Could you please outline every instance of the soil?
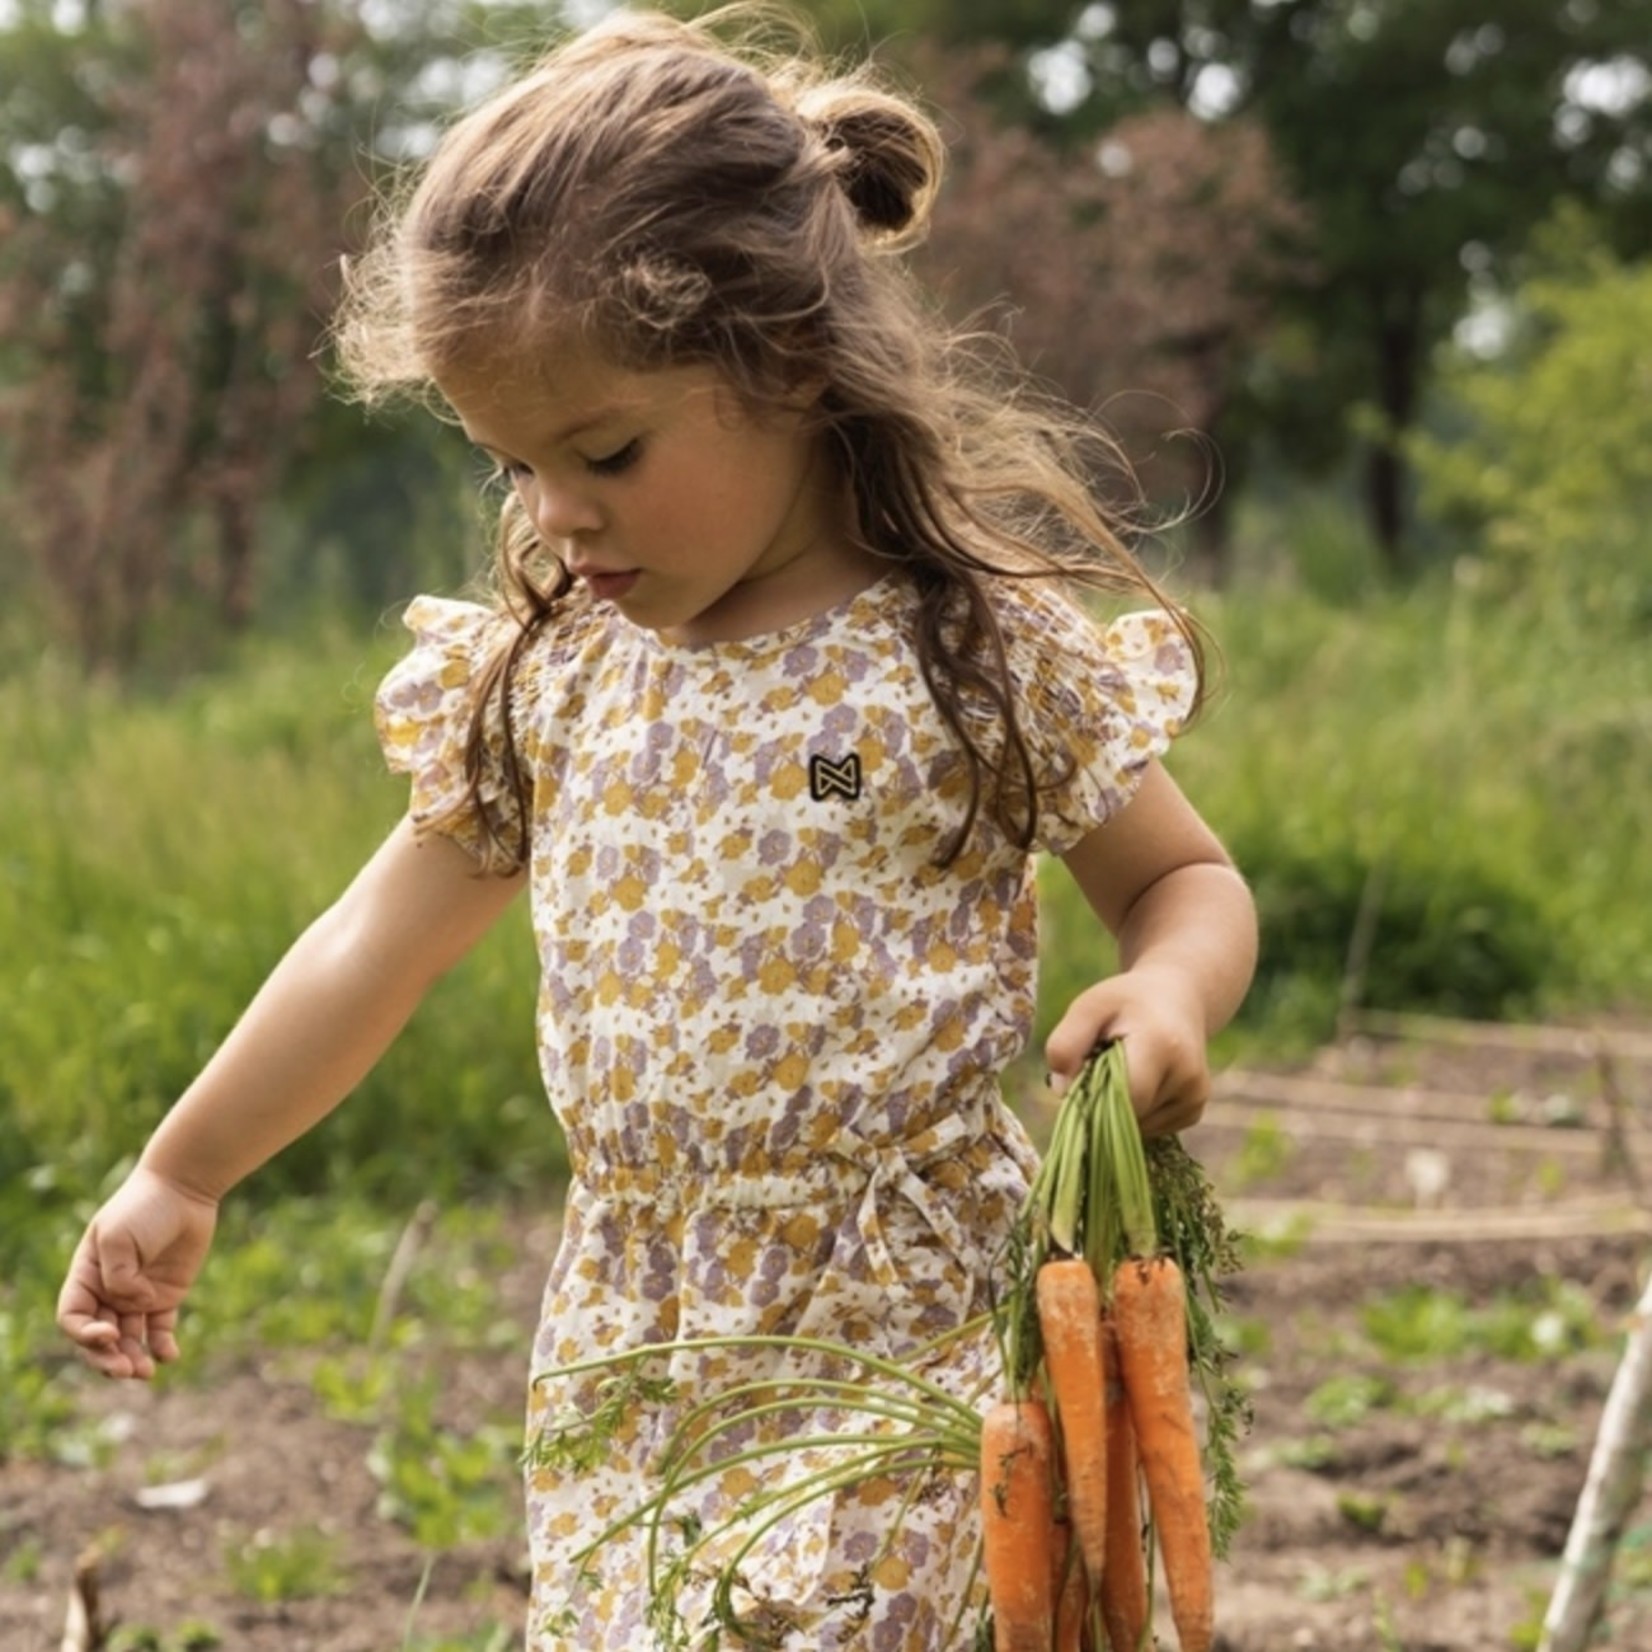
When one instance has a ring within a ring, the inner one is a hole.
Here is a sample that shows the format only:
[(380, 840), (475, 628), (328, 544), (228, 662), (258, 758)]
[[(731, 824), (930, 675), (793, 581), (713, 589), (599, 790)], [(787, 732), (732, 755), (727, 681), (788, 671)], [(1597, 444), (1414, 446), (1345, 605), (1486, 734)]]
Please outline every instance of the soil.
[[(1205, 1121), (1191, 1138), (1236, 1225), (1268, 1239), (1230, 1284), (1228, 1309), (1255, 1416), (1241, 1451), (1249, 1514), (1218, 1577), (1219, 1652), (1503, 1652), (1534, 1645), (1616, 1362), (1620, 1334), (1639, 1294), (1649, 1226), (1637, 1179), (1649, 1145), (1631, 1130), (1613, 1148), (1611, 1099), (1644, 1118), (1652, 1104), (1652, 1062), (1639, 1056), (1602, 1067), (1587, 1048), (1511, 1048), (1494, 1028), (1468, 1042), (1422, 1039), (1356, 1036), (1290, 1072), (1224, 1074)], [(126, 1445), (92, 1468), (22, 1460), (0, 1465), (0, 1649), (58, 1652), (77, 1558), (92, 1555), (103, 1618), (125, 1625), (126, 1644), (168, 1652), (212, 1644), (243, 1652), (396, 1652), (405, 1647), (496, 1652), (518, 1645), (526, 1596), (525, 1557), (517, 1535), (449, 1547), (433, 1559), (379, 1509), (380, 1487), (369, 1466), (373, 1429), (324, 1416), (302, 1363), (290, 1355), (183, 1386), (78, 1384), (82, 1413)], [(453, 1427), (516, 1410), (540, 1276), (554, 1246), (554, 1223), (522, 1219), (516, 1267), (498, 1282), (514, 1330), (494, 1352), (442, 1357), (443, 1419)], [(1556, 1337), (1537, 1358), (1483, 1339), (1385, 1357), (1368, 1334), (1370, 1306), (1414, 1288), (1413, 1316), (1438, 1299), (1479, 1311), (1535, 1291), (1560, 1312), (1529, 1317)], [(260, 1603), (233, 1588), (222, 1557), (263, 1533), (324, 1532), (348, 1585), (338, 1594)], [(1636, 1525), (1621, 1547), (1602, 1646), (1652, 1648), (1652, 1534)], [(171, 1463), (195, 1503), (174, 1510), (141, 1506), (157, 1463)], [(190, 1639), (189, 1625), (210, 1625), (218, 1640)]]

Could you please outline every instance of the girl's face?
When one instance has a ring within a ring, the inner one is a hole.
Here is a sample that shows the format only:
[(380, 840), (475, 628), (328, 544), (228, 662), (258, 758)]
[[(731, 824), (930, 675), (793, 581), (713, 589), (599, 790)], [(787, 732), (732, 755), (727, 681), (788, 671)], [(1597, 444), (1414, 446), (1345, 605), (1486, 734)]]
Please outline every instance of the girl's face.
[(866, 582), (865, 557), (851, 546), (838, 487), (819, 437), (806, 427), (804, 405), (755, 418), (742, 407), (723, 376), (711, 367), (689, 366), (640, 373), (621, 370), (584, 351), (558, 359), (553, 378), (497, 359), (483, 369), (444, 375), (439, 385), (472, 440), (500, 464), (540, 537), (596, 599), (611, 602), (631, 621), (684, 644), (728, 639), (776, 628), (831, 604)]

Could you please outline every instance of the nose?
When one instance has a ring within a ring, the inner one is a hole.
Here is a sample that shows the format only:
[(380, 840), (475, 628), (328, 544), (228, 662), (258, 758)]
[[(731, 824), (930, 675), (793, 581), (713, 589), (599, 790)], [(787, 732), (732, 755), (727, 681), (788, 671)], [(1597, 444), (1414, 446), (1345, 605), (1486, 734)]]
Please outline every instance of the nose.
[(524, 506), (539, 536), (547, 542), (570, 539), (601, 526), (601, 518), (593, 499), (581, 490), (560, 481), (535, 476), (518, 484)]

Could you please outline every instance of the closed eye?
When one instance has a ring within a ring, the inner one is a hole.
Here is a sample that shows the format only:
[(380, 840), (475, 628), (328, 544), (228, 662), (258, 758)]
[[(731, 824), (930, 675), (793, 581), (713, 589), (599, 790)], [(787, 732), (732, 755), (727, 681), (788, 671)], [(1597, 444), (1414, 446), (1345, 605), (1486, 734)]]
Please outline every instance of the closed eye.
[(634, 438), (609, 454), (587, 459), (586, 468), (593, 474), (607, 476), (619, 474), (634, 465), (640, 457), (642, 449), (641, 438)]

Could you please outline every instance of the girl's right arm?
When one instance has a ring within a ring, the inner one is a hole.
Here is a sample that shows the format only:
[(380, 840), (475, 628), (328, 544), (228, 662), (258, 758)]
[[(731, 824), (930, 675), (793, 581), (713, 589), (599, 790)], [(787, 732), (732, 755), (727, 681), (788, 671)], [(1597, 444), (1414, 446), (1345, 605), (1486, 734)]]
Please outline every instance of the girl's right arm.
[(59, 1301), (58, 1322), (92, 1366), (110, 1376), (151, 1376), (155, 1361), (175, 1358), (177, 1306), (204, 1260), (223, 1193), (331, 1112), (369, 1071), (437, 979), (475, 945), (525, 883), (525, 877), (479, 877), (467, 852), (439, 835), (416, 839), (405, 819), (331, 908), (309, 927), (276, 967), (221, 1047), (156, 1130), (131, 1176), (95, 1216), (76, 1252)]

